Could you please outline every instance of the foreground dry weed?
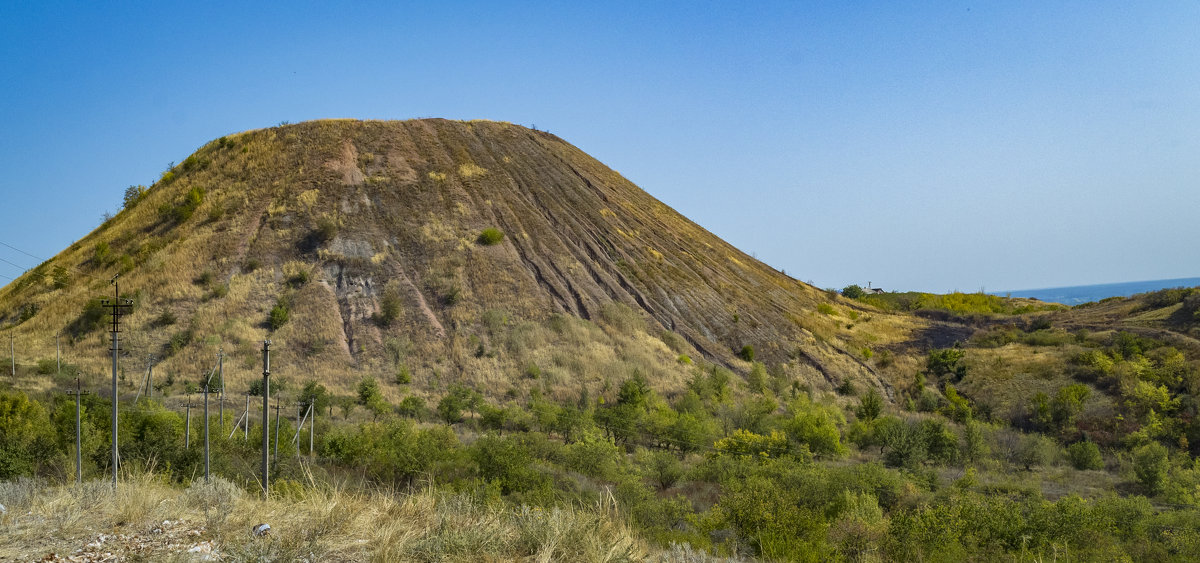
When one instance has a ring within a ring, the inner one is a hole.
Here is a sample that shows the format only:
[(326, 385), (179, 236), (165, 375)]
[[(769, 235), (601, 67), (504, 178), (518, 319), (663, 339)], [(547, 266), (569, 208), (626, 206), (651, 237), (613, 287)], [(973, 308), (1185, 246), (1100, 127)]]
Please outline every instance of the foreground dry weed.
[[(0, 519), (0, 561), (74, 558), (86, 561), (120, 560), (347, 561), (575, 561), (699, 560), (652, 553), (613, 512), (534, 508), (485, 503), (465, 495), (436, 491), (406, 493), (354, 490), (332, 484), (294, 488), (265, 502), (219, 477), (183, 489), (166, 483), (154, 474), (129, 477), (114, 490), (109, 482), (91, 481), (79, 486), (49, 484), (29, 478), (0, 484), (0, 503), (7, 507)], [(262, 522), (271, 525), (271, 534), (255, 538), (251, 529)]]

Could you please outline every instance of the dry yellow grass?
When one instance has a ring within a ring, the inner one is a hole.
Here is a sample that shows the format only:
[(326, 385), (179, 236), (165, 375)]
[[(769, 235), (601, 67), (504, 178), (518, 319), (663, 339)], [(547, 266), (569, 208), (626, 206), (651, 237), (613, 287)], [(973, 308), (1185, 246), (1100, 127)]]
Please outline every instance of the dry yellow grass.
[[(540, 509), (479, 500), (467, 495), (433, 491), (408, 494), (383, 490), (361, 491), (334, 485), (285, 485), (267, 502), (218, 477), (183, 489), (165, 484), (152, 473), (127, 477), (114, 491), (108, 481), (89, 481), (80, 486), (47, 485), (32, 479), (0, 484), (0, 500), (8, 509), (0, 519), (0, 559), (37, 560), (53, 552), (61, 556), (93, 550), (87, 544), (97, 542), (119, 559), (190, 561), (211, 555), (224, 561), (625, 561), (675, 558), (670, 554), (656, 554), (625, 525), (616, 505), (559, 509)], [(255, 537), (251, 529), (265, 522), (272, 528), (266, 537)]]

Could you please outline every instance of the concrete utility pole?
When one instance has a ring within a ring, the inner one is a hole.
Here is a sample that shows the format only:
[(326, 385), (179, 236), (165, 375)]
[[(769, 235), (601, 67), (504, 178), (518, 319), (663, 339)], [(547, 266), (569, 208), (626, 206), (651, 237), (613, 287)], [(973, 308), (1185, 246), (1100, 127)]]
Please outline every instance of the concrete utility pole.
[(249, 417), (250, 399), (250, 395), (248, 391), (246, 394), (246, 405), (244, 413), (245, 424), (244, 429), (244, 441), (248, 441)]
[(224, 422), (223, 413), (224, 386), (223, 371), (223, 348), (220, 348), (218, 354), (218, 368), (219, 390), (219, 425), (222, 430)]
[(190, 446), (190, 418), (191, 398), (190, 392), (187, 397), (186, 410), (185, 437), (185, 449), (188, 449)]
[(79, 377), (75, 378), (76, 388), (73, 390), (68, 390), (68, 394), (74, 395), (76, 400), (76, 406), (75, 413), (76, 423), (75, 427), (76, 431), (76, 449), (75, 454), (76, 460), (76, 483), (80, 485), (82, 481), (81, 458), (81, 414), (80, 395), (89, 393), (81, 390)]
[(274, 434), (273, 456), (276, 464), (278, 459), (278, 438), (280, 426), (280, 414), (281, 402), (277, 400), (275, 408), (276, 412)]
[(144, 387), (147, 393), (148, 399), (152, 397), (152, 380), (153, 356), (147, 355), (147, 374), (143, 383), (139, 385), (138, 393), (135, 397), (135, 404), (136, 404)]
[(270, 374), (270, 340), (265, 340), (263, 346), (263, 382), (262, 386), (263, 406), (262, 437), (262, 453), (261, 476), (263, 491), (263, 499), (267, 500), (269, 492), (268, 470), (269, 442), (269, 406), (270, 384), (269, 378)]
[(118, 407), (119, 403), (118, 388), (118, 377), (119, 329), (120, 316), (132, 305), (132, 299), (120, 299), (118, 276), (117, 273), (110, 282), (114, 287), (114, 299), (110, 302), (106, 299), (101, 301), (102, 305), (110, 308), (112, 321), (112, 349), (112, 459), (112, 479), (114, 490), (117, 484), (119, 459), (118, 449), (119, 445), (118, 432)]
[(203, 390), (204, 398), (204, 423), (203, 427), (204, 431), (204, 474), (206, 483), (210, 480), (209, 443), (209, 387), (211, 380), (211, 376), (205, 381)]

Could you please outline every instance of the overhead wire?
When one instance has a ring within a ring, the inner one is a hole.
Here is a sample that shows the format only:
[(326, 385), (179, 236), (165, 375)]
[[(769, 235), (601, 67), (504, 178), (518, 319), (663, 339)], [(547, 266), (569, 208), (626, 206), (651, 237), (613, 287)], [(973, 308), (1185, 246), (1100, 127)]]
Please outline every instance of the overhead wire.
[[(40, 261), (40, 263), (46, 263), (50, 259), (45, 259), (23, 250), (0, 240), (0, 245), (11, 249), (30, 257)], [(98, 280), (105, 280), (105, 278), (84, 271), (73, 265), (66, 265), (65, 268), (87, 277)], [(0, 258), (1, 261), (17, 267), (27, 271), (34, 269), (24, 267), (4, 259)], [(11, 280), (15, 278), (8, 278)]]

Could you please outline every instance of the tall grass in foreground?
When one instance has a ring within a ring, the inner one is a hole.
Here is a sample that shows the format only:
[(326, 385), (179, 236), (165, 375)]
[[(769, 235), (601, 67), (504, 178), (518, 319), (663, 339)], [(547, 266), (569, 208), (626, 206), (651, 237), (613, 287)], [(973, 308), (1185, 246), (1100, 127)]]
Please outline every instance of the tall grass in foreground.
[[(707, 561), (707, 556), (685, 547), (673, 547), (668, 553), (652, 554), (616, 514), (615, 507), (544, 509), (485, 502), (469, 495), (432, 490), (409, 494), (380, 490), (364, 491), (335, 485), (289, 486), (266, 502), (219, 477), (184, 488), (171, 486), (152, 473), (127, 477), (114, 491), (108, 481), (89, 481), (80, 486), (54, 485), (31, 479), (0, 483), (0, 501), (8, 510), (0, 516), (0, 558), (38, 559), (52, 552), (65, 556), (86, 545), (99, 534), (141, 535), (154, 540), (154, 529), (169, 521), (200, 531), (179, 545), (151, 541), (151, 552), (121, 553), (119, 543), (106, 548), (122, 559), (191, 560), (202, 556), (187, 550), (206, 541), (221, 560), (298, 561), (614, 561)], [(254, 537), (252, 527), (269, 522), (272, 532), (265, 537)]]

